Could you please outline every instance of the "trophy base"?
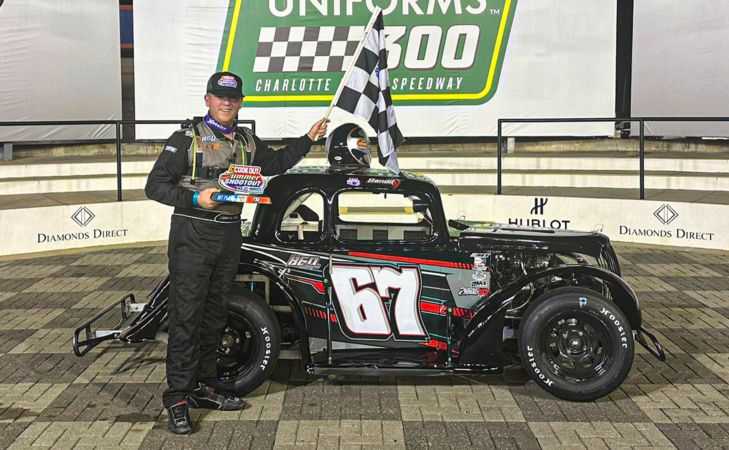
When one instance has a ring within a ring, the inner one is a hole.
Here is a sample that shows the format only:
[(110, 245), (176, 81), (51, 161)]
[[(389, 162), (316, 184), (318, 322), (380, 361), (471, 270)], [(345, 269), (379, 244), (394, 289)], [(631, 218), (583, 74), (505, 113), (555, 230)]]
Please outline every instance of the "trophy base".
[(270, 197), (260, 196), (256, 196), (244, 194), (216, 193), (212, 195), (212, 200), (223, 203), (232, 203), (265, 204), (271, 204)]

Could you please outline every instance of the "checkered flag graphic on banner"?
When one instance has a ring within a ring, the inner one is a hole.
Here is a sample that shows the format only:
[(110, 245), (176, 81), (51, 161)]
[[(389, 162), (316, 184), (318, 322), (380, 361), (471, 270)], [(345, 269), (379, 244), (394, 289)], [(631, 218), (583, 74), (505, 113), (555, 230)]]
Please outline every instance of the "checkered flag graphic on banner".
[(259, 40), (254, 61), (253, 72), (264, 73), (309, 72), (343, 72), (349, 65), (364, 32), (364, 26), (332, 26), (312, 27), (295, 26), (291, 27), (262, 27), (259, 34)]
[(383, 13), (380, 9), (372, 27), (363, 38), (363, 45), (349, 76), (340, 87), (339, 94), (332, 104), (340, 108), (363, 118), (378, 132), (378, 158), (381, 164), (394, 172), (399, 173), (399, 165), (397, 160), (396, 149), (404, 140), (397, 124), (391, 96), (387, 66), (387, 56), (385, 38)]

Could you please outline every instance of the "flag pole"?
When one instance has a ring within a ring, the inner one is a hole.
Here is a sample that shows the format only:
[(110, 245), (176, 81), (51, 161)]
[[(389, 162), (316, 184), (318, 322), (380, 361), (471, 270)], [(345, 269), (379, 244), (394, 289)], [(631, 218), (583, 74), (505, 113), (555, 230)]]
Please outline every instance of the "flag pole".
[(330, 114), (342, 90), (351, 74), (353, 68), (364, 46), (365, 40), (374, 25), (376, 19), (382, 10), (380, 7), (376, 7), (365, 29), (362, 37), (356, 49), (348, 67), (326, 112), (324, 119), (328, 120)]

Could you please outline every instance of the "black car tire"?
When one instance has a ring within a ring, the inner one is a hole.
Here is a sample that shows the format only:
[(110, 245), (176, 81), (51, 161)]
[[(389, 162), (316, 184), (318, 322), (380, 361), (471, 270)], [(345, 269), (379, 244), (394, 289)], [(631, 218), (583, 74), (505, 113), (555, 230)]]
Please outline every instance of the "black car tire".
[(538, 385), (559, 398), (574, 401), (592, 401), (608, 394), (620, 385), (626, 377), (632, 365), (634, 352), (634, 337), (628, 321), (620, 309), (597, 292), (582, 288), (566, 287), (549, 291), (530, 305), (521, 322), (519, 334), (519, 350), (523, 366), (529, 375)]
[(281, 343), (280, 326), (272, 309), (257, 295), (240, 286), (235, 286), (231, 295), (228, 311), (228, 320), (218, 348), (218, 369), (219, 385), (222, 389), (240, 395), (244, 395), (254, 390), (271, 376), (279, 356)]

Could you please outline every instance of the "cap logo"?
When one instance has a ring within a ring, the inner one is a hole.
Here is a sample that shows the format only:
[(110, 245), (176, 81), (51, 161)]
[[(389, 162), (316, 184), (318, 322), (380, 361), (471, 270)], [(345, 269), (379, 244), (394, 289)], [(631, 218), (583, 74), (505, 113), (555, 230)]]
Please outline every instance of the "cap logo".
[(229, 75), (223, 75), (218, 81), (218, 85), (225, 87), (233, 88), (237, 88), (238, 86), (236, 81), (234, 77)]

